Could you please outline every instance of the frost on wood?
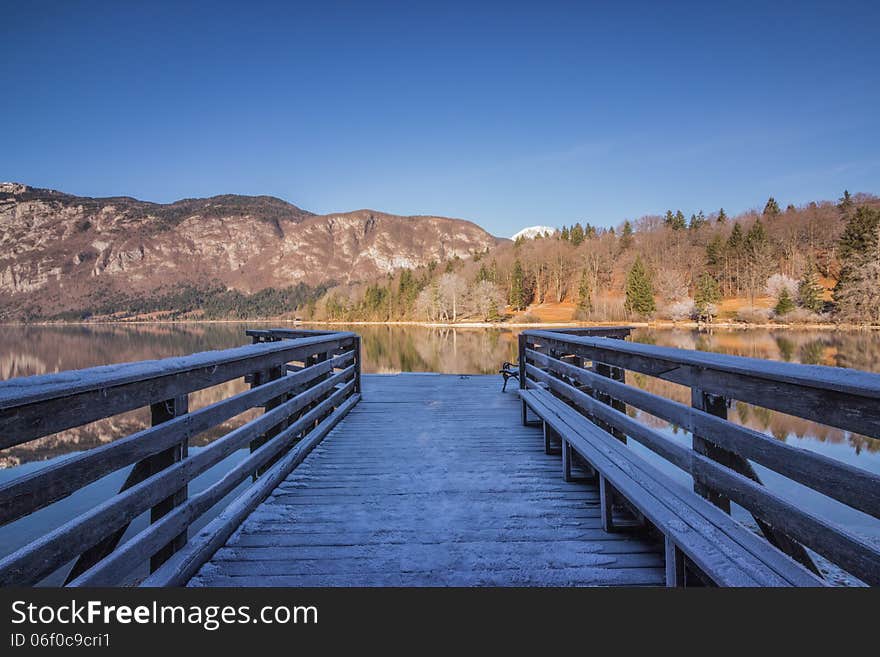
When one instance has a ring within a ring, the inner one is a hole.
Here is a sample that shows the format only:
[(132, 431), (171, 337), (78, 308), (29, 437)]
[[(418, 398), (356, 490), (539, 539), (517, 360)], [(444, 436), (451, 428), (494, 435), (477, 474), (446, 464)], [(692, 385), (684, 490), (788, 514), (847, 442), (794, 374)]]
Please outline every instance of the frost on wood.
[(609, 535), (601, 530), (595, 486), (562, 482), (559, 457), (545, 454), (541, 430), (520, 425), (517, 397), (500, 393), (497, 377), (419, 376), (406, 374), (394, 376), (364, 376), (364, 399), (244, 523), (236, 537), (220, 549), (190, 584), (194, 586), (232, 585), (327, 586), (388, 585), (501, 585), (662, 584), (662, 559), (655, 544), (623, 534)]

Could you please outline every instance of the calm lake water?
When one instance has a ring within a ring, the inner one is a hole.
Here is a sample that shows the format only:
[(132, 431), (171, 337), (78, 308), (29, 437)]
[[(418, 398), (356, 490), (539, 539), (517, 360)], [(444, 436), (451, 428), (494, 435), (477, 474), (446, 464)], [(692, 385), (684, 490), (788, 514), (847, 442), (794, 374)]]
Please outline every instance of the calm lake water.
[[(175, 356), (250, 343), (244, 334), (246, 328), (266, 328), (266, 323), (236, 323), (45, 326), (3, 326), (0, 330), (0, 380), (105, 364)], [(414, 371), (471, 374), (494, 374), (503, 360), (515, 361), (517, 330), (429, 328), (410, 326), (351, 326), (363, 339), (363, 372), (371, 373)], [(715, 330), (708, 332), (680, 329), (637, 329), (631, 337), (634, 341), (767, 359), (845, 367), (880, 372), (880, 332), (852, 332), (788, 330)], [(880, 474), (880, 441), (738, 402), (730, 413), (730, 419), (797, 446), (815, 451)], [(0, 484), (78, 451), (99, 445), (147, 426), (148, 413), (141, 409), (0, 452)], [(56, 505), (0, 529), (0, 555), (6, 554), (113, 494), (126, 474), (120, 471), (101, 480)], [(878, 521), (771, 473), (759, 470), (766, 484), (826, 518), (830, 518), (858, 534), (880, 542)], [(628, 373), (628, 381), (654, 392), (689, 404), (689, 391), (683, 387)], [(190, 409), (200, 408), (246, 388), (241, 380), (191, 394)], [(219, 478), (243, 453), (228, 459), (194, 481), (189, 490), (197, 492)], [(200, 436), (192, 448), (197, 449), (247, 419), (244, 415), (208, 434)], [(690, 436), (651, 417), (640, 417), (689, 445)], [(688, 477), (673, 467), (659, 464), (685, 486), (690, 486)], [(129, 531), (139, 531), (147, 520), (140, 517)]]

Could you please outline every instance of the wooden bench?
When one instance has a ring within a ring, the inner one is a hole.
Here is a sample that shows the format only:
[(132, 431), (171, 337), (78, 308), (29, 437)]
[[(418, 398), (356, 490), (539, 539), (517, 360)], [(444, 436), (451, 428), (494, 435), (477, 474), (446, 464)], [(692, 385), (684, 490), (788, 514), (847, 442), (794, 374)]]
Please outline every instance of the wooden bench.
[(570, 480), (572, 449), (594, 469), (598, 477), (603, 528), (608, 532), (615, 529), (612, 511), (615, 500), (624, 501), (664, 535), (667, 586), (680, 586), (686, 583), (686, 568), (720, 586), (824, 586), (824, 581), (706, 500), (672, 480), (619, 440), (547, 390), (538, 387), (518, 391), (525, 406), (537, 415), (562, 441), (563, 477)]
[(505, 392), (509, 379), (513, 378), (514, 380), (519, 381), (519, 373), (518, 364), (505, 361), (502, 366), (499, 372), (503, 377), (503, 383), (502, 392)]

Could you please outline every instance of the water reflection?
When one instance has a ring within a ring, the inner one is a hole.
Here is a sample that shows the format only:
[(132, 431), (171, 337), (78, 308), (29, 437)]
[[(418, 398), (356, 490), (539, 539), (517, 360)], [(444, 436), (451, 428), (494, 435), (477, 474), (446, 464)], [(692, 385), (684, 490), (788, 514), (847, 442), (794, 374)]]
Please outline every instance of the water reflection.
[[(244, 329), (266, 327), (266, 323), (222, 323), (0, 327), (0, 378), (4, 379), (114, 363), (169, 357), (249, 343)], [(411, 326), (359, 326), (340, 327), (362, 335), (364, 373), (415, 371), (470, 374), (495, 374), (503, 360), (516, 360), (518, 329), (434, 328)], [(711, 332), (669, 329), (637, 329), (632, 340), (659, 345), (799, 363), (848, 367), (880, 373), (880, 332), (847, 332), (792, 330), (715, 330)], [(729, 410), (729, 419), (782, 440), (874, 472), (880, 472), (880, 441), (740, 402), (734, 402)], [(0, 451), (0, 484), (43, 466), (45, 462), (106, 443), (147, 427), (149, 411), (140, 409)], [(114, 493), (124, 472), (114, 474), (41, 512), (0, 529), (0, 554), (4, 554)], [(867, 523), (868, 518), (811, 491), (778, 480), (778, 476), (759, 468), (766, 483), (800, 499), (807, 507), (858, 532), (876, 538), (876, 528)], [(690, 389), (629, 371), (626, 382), (689, 405)], [(195, 410), (244, 390), (247, 385), (240, 379), (190, 394), (190, 409)], [(258, 411), (249, 411), (193, 439), (194, 450), (250, 419)], [(690, 445), (690, 435), (658, 419), (630, 408), (631, 415)], [(220, 464), (191, 486), (191, 493), (217, 479), (230, 463)], [(685, 486), (690, 485), (685, 475), (668, 464), (657, 463)]]
[[(204, 350), (228, 348), (249, 342), (243, 331), (267, 325), (253, 322), (183, 323), (121, 325), (5, 326), (0, 333), (0, 378), (10, 378), (114, 363), (177, 356)], [(388, 373), (406, 371), (482, 374), (495, 374), (502, 361), (516, 359), (518, 329), (436, 328), (413, 326), (359, 325), (339, 327), (362, 335), (364, 373)], [(671, 329), (636, 329), (632, 340), (659, 345), (791, 362), (849, 367), (880, 372), (880, 332), (845, 332), (793, 330), (716, 330), (711, 332)], [(7, 468), (97, 446), (146, 427), (149, 413), (141, 409), (75, 428), (0, 452), (0, 468)], [(848, 446), (853, 456), (880, 451), (880, 441), (738, 402), (730, 411), (730, 419), (783, 440), (811, 441)], [(629, 372), (627, 381), (658, 394), (689, 404), (689, 392), (685, 387)], [(246, 389), (241, 379), (191, 394), (190, 408), (195, 410)], [(252, 417), (248, 414), (234, 419), (194, 440), (194, 445), (205, 444)]]

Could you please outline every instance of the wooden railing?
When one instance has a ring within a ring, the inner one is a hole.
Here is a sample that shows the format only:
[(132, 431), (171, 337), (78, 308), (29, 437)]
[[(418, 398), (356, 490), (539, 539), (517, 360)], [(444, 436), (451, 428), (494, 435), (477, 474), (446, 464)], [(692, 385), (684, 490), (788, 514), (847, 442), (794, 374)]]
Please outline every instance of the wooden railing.
[[(845, 463), (786, 443), (727, 419), (727, 409), (733, 399), (877, 439), (880, 435), (880, 375), (847, 369), (786, 363), (626, 342), (620, 338), (578, 335), (581, 331), (524, 331), (519, 338), (521, 387), (544, 386), (621, 440), (634, 440), (692, 476), (695, 491), (729, 513), (731, 501), (749, 511), (767, 540), (814, 571), (818, 570), (805, 546), (870, 585), (880, 584), (880, 551), (877, 546), (764, 486), (752, 464), (758, 464), (869, 516), (880, 519), (880, 476)], [(691, 388), (690, 406), (627, 384), (627, 370)], [(628, 414), (632, 407), (691, 433), (690, 447)]]
[[(8, 524), (56, 503), (112, 472), (131, 468), (118, 493), (0, 560), (0, 585), (32, 585), (72, 563), (64, 582), (73, 585), (115, 585), (127, 582), (149, 560), (152, 584), (183, 584), (210, 554), (212, 547), (234, 531), (244, 511), (254, 508), (305, 456), (360, 398), (360, 337), (350, 332), (301, 333), (241, 347), (175, 358), (93, 368), (10, 380), (0, 383), (0, 449), (23, 444), (51, 434), (139, 408), (150, 407), (151, 427), (87, 451), (81, 452), (0, 486), (0, 525)], [(188, 394), (242, 377), (251, 388), (189, 413)], [(191, 439), (257, 407), (265, 411), (190, 455), (188, 447)], [(251, 452), (205, 489), (189, 497), (188, 486), (193, 479), (244, 448)], [(187, 540), (189, 527), (244, 482), (253, 479), (253, 484), (192, 540)], [(131, 521), (149, 511), (149, 526), (122, 542)]]

